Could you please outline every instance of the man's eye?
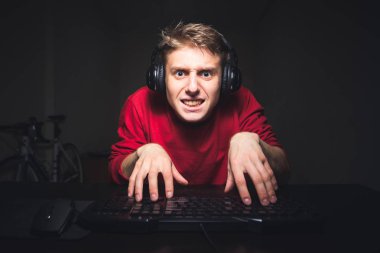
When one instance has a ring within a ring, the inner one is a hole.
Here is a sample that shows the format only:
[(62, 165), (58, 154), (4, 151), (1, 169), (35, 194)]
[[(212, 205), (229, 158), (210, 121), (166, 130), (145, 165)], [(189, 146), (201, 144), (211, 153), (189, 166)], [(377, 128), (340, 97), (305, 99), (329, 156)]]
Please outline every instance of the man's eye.
[(211, 77), (211, 73), (207, 71), (203, 71), (205, 72), (202, 72), (202, 76), (207, 78), (210, 77)]
[(179, 77), (183, 77), (185, 75), (183, 71), (176, 71), (175, 75)]

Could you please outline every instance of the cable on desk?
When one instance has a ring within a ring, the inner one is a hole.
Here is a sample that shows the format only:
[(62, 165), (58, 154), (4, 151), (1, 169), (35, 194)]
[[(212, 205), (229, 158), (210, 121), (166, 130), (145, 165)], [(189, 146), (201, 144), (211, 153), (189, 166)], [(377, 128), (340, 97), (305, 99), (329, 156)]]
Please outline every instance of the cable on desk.
[(204, 224), (200, 223), (200, 227), (203, 233), (203, 234), (208, 242), (214, 250), (215, 252), (220, 253), (222, 252), (218, 249), (218, 248), (214, 242), (210, 237), (203, 225)]

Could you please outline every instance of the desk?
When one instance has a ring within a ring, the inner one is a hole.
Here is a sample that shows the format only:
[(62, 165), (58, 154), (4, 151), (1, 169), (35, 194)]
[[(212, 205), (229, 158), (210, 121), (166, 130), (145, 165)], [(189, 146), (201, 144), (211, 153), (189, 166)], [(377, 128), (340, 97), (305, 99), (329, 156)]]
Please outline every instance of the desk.
[[(312, 200), (328, 218), (324, 232), (320, 233), (266, 234), (226, 233), (209, 233), (210, 238), (215, 242), (220, 252), (237, 252), (241, 253), (250, 252), (348, 252), (380, 252), (380, 193), (359, 185), (290, 185), (284, 187), (296, 189)], [(203, 234), (198, 232), (176, 233), (122, 234), (92, 232), (84, 238), (79, 240), (64, 241), (53, 238), (24, 239), (0, 238), (0, 248), (1, 252), (135, 252), (153, 252), (157, 253), (176, 252), (215, 252)], [(31, 201), (43, 198), (50, 198), (63, 197), (78, 200), (92, 200), (105, 198), (117, 188), (112, 184), (51, 184), (29, 183), (0, 183), (0, 198), (3, 202), (12, 199), (27, 199)], [(4, 211), (6, 207), (2, 205), (0, 210)]]

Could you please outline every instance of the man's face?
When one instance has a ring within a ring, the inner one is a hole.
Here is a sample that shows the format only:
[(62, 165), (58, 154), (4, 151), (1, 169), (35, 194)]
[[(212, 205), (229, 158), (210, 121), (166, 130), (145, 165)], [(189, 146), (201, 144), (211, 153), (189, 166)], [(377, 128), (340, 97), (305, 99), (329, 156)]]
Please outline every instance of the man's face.
[(165, 69), (166, 93), (168, 101), (171, 106), (182, 120), (193, 123), (202, 121), (209, 116), (219, 100), (221, 85), (221, 56), (215, 55), (208, 50), (190, 46), (183, 47), (169, 52), (166, 57), (166, 64)]

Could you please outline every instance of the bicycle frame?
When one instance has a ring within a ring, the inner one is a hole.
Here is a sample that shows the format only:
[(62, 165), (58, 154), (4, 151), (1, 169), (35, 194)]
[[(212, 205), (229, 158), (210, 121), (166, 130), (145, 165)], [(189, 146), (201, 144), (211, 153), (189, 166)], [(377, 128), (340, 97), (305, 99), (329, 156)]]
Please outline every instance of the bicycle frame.
[(54, 137), (51, 139), (46, 139), (41, 133), (42, 122), (38, 122), (35, 117), (31, 117), (27, 123), (20, 123), (13, 125), (8, 125), (0, 126), (0, 130), (6, 132), (15, 133), (17, 137), (21, 137), (21, 140), (18, 138), (19, 148), (16, 154), (0, 161), (0, 164), (7, 164), (11, 161), (17, 162), (17, 166), (12, 167), (17, 168), (16, 175), (16, 180), (21, 181), (28, 180), (48, 182), (66, 182), (79, 179), (81, 183), (83, 180), (83, 171), (80, 159), (80, 155), (74, 144), (68, 143), (62, 143), (59, 137), (61, 132), (59, 125), (66, 117), (63, 115), (53, 115), (48, 118), (54, 125)]
[(30, 168), (34, 174), (35, 178), (35, 180), (40, 181), (48, 181), (47, 171), (43, 168), (41, 168), (41, 166), (34, 158), (34, 152), (30, 144), (30, 140), (28, 136), (22, 136), (22, 143), (19, 155), (18, 155), (22, 160), (23, 161), (19, 164), (16, 176), (16, 181), (21, 181), (25, 180), (27, 176), (28, 170)]
[[(60, 156), (63, 156), (72, 168), (76, 168), (77, 167), (74, 162), (67, 153), (64, 148), (63, 145), (59, 139), (55, 138), (53, 141), (53, 164), (52, 168), (51, 179), (50, 177), (51, 182), (59, 182), (61, 177), (60, 173), (59, 160)], [(71, 178), (68, 178), (67, 181), (70, 181)]]

